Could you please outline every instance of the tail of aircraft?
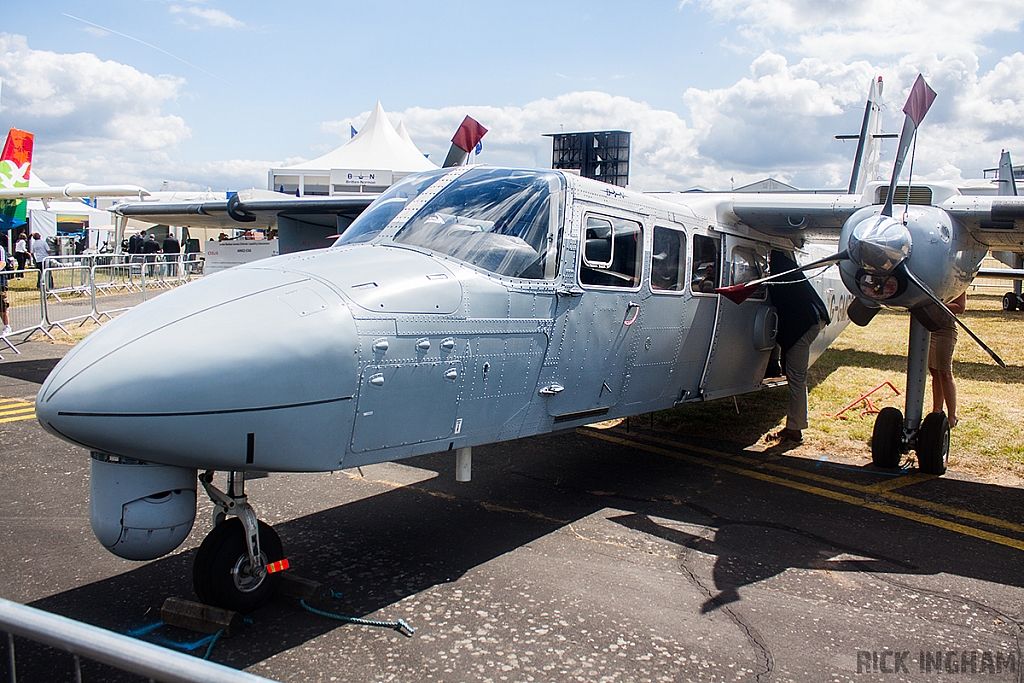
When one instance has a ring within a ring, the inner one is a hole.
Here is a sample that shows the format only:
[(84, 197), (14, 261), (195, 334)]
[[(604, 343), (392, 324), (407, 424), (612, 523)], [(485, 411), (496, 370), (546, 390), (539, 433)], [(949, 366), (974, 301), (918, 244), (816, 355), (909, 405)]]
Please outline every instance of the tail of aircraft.
[(881, 134), (881, 101), (883, 85), (881, 76), (871, 82), (860, 133), (856, 135), (836, 135), (837, 140), (858, 139), (858, 145), (855, 156), (848, 192), (850, 194), (860, 194), (867, 182), (877, 177), (880, 154), (880, 140), (888, 138), (896, 138), (896, 134)]
[(1004, 150), (1001, 154), (997, 179), (997, 194), (1003, 196), (1017, 196), (1018, 194), (1014, 177), (1010, 153)]
[[(31, 160), (34, 138), (34, 134), (11, 127), (0, 157), (0, 187), (12, 189), (29, 186)], [(8, 200), (0, 202), (0, 232), (27, 223), (27, 200)]]

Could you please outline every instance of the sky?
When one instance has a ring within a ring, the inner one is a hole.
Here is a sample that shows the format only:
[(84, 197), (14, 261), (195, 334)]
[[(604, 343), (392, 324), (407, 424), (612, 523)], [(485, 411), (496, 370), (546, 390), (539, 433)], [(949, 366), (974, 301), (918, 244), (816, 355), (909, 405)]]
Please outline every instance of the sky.
[[(351, 124), (359, 129), (379, 99), (395, 126), (402, 120), (415, 143), (439, 164), (459, 123), (467, 113), (489, 129), (478, 162), (523, 167), (551, 167), (551, 142), (544, 132), (615, 129), (632, 131), (630, 186), (637, 190), (728, 189), (771, 176), (802, 188), (841, 188), (847, 186), (856, 142), (836, 141), (833, 135), (858, 132), (870, 81), (883, 77), (884, 130), (899, 132), (904, 101), (919, 71), (939, 95), (919, 131), (914, 177), (955, 181), (980, 177), (1005, 148), (1024, 164), (1024, 0), (757, 0), (515, 1), (238, 2), (231, 0), (6, 0), (0, 32), (0, 131), (14, 126), (36, 133), (33, 171), (47, 182), (136, 183), (148, 188), (236, 190), (267, 186), (267, 169), (314, 158), (347, 141)], [(896, 142), (883, 146), (883, 167), (890, 165)]]

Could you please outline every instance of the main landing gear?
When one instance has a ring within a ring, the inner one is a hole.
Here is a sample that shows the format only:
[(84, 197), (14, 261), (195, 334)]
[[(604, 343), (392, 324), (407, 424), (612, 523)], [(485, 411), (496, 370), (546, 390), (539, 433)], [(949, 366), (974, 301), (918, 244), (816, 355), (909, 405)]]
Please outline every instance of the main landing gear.
[(926, 474), (941, 475), (946, 472), (949, 457), (950, 425), (944, 412), (929, 413), (922, 421), (930, 333), (916, 320), (912, 317), (908, 350), (906, 403), (906, 416), (896, 407), (885, 407), (877, 416), (873, 430), (871, 446), (873, 463), (878, 467), (889, 469), (898, 467), (904, 454), (916, 449), (919, 469)]
[[(198, 479), (215, 505), (213, 530), (204, 539), (196, 555), (193, 566), (193, 586), (198, 597), (204, 603), (243, 613), (253, 611), (268, 601), (275, 591), (281, 577), (275, 572), (287, 567), (280, 538), (272, 527), (258, 520), (244, 493), (244, 472), (232, 472), (228, 474), (228, 492), (224, 493), (213, 486), (213, 471), (206, 471)], [(237, 516), (227, 520), (229, 514)]]
[[(897, 408), (887, 406), (877, 415), (872, 436), (872, 460), (877, 467), (891, 469), (899, 466), (903, 454), (911, 451), (912, 442), (905, 438), (903, 413)], [(925, 418), (916, 434), (916, 450), (919, 469), (926, 474), (941, 475), (946, 472), (949, 456), (950, 428), (948, 419), (944, 412), (930, 413)]]
[(1005, 293), (1002, 299), (1002, 310), (1007, 311), (1012, 311), (1019, 310), (1024, 311), (1024, 296), (1023, 296), (1012, 291)]

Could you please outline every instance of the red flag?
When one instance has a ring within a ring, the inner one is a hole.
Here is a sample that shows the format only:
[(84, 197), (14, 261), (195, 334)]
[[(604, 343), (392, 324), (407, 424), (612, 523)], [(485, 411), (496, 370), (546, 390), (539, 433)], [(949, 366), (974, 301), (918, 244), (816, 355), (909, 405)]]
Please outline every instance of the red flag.
[(719, 287), (714, 289), (715, 293), (721, 294), (730, 300), (737, 304), (741, 304), (750, 296), (759, 290), (760, 285), (752, 285), (748, 282), (738, 284), (726, 287)]
[(470, 117), (466, 116), (451, 142), (464, 151), (468, 152), (474, 149), (477, 144), (488, 131), (486, 128)]
[(925, 81), (922, 75), (919, 75), (913, 86), (907, 101), (903, 109), (904, 113), (914, 121), (915, 126), (919, 126), (930, 107), (936, 97), (936, 93), (931, 89)]

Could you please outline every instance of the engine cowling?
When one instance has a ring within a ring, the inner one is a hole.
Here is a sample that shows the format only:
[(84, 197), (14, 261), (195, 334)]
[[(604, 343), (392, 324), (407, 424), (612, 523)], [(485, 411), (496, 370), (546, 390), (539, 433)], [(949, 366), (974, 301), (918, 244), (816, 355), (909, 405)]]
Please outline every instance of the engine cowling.
[(90, 496), (90, 521), (95, 536), (106, 549), (120, 557), (132, 560), (150, 560), (166, 555), (180, 546), (192, 529), (196, 513), (197, 471), (193, 469), (150, 463), (93, 452), (91, 463)]

